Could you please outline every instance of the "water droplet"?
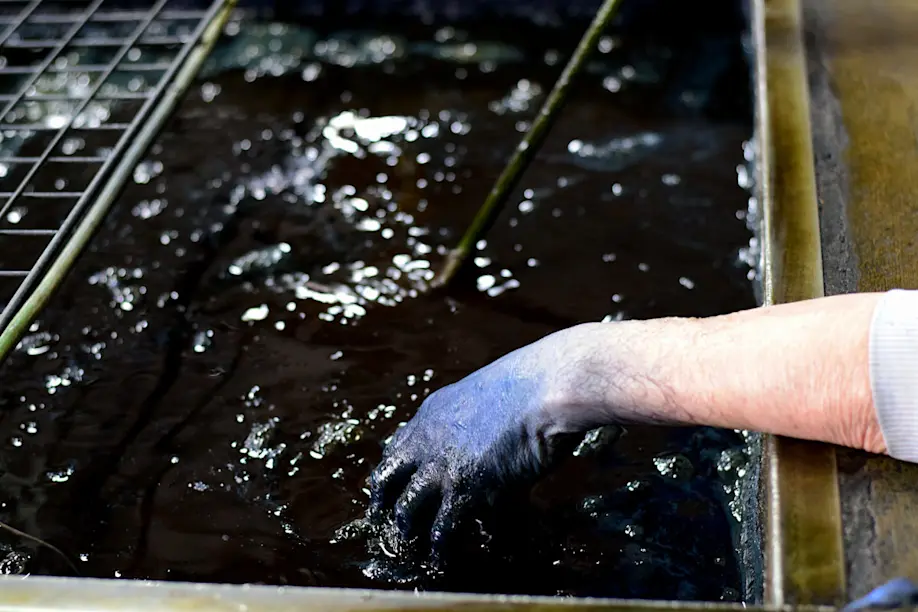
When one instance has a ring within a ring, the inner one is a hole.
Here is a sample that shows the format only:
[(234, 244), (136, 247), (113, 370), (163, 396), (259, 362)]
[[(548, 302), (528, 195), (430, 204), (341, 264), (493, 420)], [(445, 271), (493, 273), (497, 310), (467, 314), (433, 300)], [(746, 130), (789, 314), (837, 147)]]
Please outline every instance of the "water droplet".
[(672, 174), (664, 174), (661, 179), (664, 185), (671, 186), (675, 186), (681, 183), (681, 179), (678, 175)]
[(266, 319), (269, 313), (269, 307), (265, 304), (249, 309), (242, 315), (241, 320), (245, 322), (256, 321), (260, 321)]

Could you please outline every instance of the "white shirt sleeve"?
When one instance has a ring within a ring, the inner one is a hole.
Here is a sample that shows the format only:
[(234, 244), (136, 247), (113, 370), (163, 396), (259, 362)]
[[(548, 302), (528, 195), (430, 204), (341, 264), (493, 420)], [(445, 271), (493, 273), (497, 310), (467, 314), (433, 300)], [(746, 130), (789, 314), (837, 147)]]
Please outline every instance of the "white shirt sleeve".
[(880, 300), (873, 315), (869, 337), (869, 366), (873, 399), (881, 429), (890, 457), (918, 464), (918, 291), (897, 290), (888, 291)]

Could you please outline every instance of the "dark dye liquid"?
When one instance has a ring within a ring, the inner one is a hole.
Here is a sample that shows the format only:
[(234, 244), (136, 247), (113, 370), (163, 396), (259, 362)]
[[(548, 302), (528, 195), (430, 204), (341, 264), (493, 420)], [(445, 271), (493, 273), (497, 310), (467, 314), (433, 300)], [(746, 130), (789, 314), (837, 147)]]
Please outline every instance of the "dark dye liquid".
[[(747, 454), (741, 433), (703, 429), (629, 428), (617, 441), (589, 440), (526, 498), (500, 509), (484, 540), (457, 550), (446, 572), (434, 575), (362, 528), (368, 474), (381, 456), (384, 441), (431, 391), (555, 330), (586, 321), (717, 314), (753, 306), (744, 152), (751, 130), (747, 73), (693, 82), (678, 49), (607, 37), (499, 221), (447, 296), (425, 296), (426, 285), (481, 203), (572, 50), (581, 31), (505, 31), (500, 44), (451, 28), (422, 29), (405, 36), (376, 33), (329, 34), (276, 24), (236, 23), (130, 182), (77, 268), (3, 368), (0, 425), (0, 520), (54, 543), (88, 576), (217, 582), (710, 600), (741, 598), (736, 501)], [(4, 572), (71, 573), (55, 554), (3, 532)], [(44, 208), (15, 208), (3, 227), (38, 227), (55, 222), (54, 200)], [(93, 155), (107, 145), (89, 133), (66, 144), (65, 155)], [(48, 189), (68, 190), (79, 178), (62, 169)], [(738, 46), (729, 46), (729, 64), (743, 65)]]

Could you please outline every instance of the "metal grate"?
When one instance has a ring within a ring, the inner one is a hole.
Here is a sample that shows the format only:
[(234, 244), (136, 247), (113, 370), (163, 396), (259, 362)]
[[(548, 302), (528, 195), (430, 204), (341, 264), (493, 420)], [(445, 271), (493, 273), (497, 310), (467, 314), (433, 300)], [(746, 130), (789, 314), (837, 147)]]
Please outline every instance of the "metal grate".
[(4, 333), (91, 208), (95, 197), (114, 179), (113, 172), (141, 133), (169, 92), (194, 48), (228, 10), (232, 0), (200, 0), (200, 10), (189, 10), (189, 0), (148, 0), (141, 9), (118, 0), (0, 0), (0, 307), (0, 330)]

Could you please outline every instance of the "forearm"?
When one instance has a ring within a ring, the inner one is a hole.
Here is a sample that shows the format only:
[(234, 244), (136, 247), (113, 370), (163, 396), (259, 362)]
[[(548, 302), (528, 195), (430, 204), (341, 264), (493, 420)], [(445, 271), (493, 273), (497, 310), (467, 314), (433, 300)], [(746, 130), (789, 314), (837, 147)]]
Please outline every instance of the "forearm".
[[(617, 383), (605, 386), (603, 407), (611, 419), (677, 425), (693, 424), (760, 431), (884, 452), (885, 447), (873, 406), (869, 360), (869, 336), (872, 317), (881, 294), (855, 294), (750, 310), (708, 319), (664, 319), (595, 328), (596, 346), (607, 345), (615, 350), (597, 350), (592, 372), (605, 371), (617, 377)], [(618, 363), (609, 363), (609, 355), (628, 355)]]

